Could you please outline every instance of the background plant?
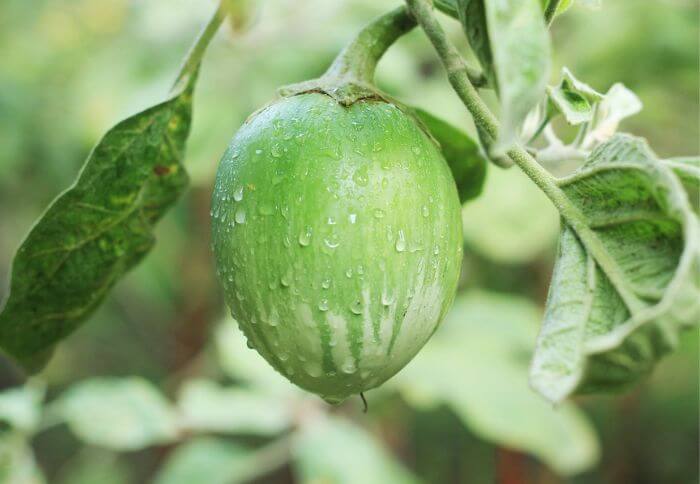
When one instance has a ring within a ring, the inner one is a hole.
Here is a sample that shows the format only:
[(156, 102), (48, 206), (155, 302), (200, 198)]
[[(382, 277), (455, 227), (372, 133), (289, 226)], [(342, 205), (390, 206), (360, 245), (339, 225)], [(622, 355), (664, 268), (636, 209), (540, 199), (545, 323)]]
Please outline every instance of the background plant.
[[(518, 255), (518, 250), (502, 251), (500, 255), (497, 251), (495, 254), (488, 254), (486, 259), (477, 255), (473, 255), (468, 262), (472, 267), (476, 266), (476, 270), (472, 272), (477, 274), (476, 280), (480, 282), (469, 281), (470, 285), (478, 284), (483, 286), (502, 290), (506, 289), (521, 288), (519, 290), (535, 297), (536, 299), (541, 300), (543, 288), (546, 284), (547, 274), (547, 270), (543, 268), (540, 272), (542, 275), (543, 282), (535, 285), (531, 284), (531, 274), (534, 272), (525, 270), (526, 266), (528, 268), (535, 267), (536, 269), (540, 263), (546, 266), (547, 262), (540, 262), (539, 254), (548, 252), (546, 248), (552, 239), (539, 235), (532, 238), (532, 240), (542, 240), (545, 242), (534, 242), (530, 244), (530, 253), (535, 255)], [(173, 287), (173, 281), (181, 281), (177, 284), (181, 284), (188, 287), (190, 289), (186, 289), (187, 295), (184, 301), (201, 301), (202, 296), (198, 294), (196, 288), (199, 286), (195, 285), (190, 286), (190, 284), (194, 284), (193, 281), (198, 281), (207, 280), (209, 276), (202, 275), (189, 278), (192, 279), (185, 284), (181, 277), (174, 277), (170, 279), (163, 276), (164, 272), (167, 273), (167, 262), (165, 265), (161, 264), (161, 269), (156, 268), (155, 276), (153, 275), (147, 276), (141, 287), (149, 291), (138, 291), (143, 294), (155, 296), (156, 301), (157, 299), (157, 294), (162, 294), (166, 295), (173, 291), (180, 293), (185, 289), (181, 288)], [(101, 371), (94, 366), (97, 365), (109, 364), (106, 362), (102, 363), (95, 355), (100, 355), (103, 353), (99, 348), (90, 353), (89, 349), (90, 345), (87, 345), (88, 352), (72, 352), (69, 345), (68, 349), (62, 350), (65, 356), (62, 356), (60, 351), (57, 360), (60, 362), (62, 357), (66, 363), (64, 363), (68, 369), (72, 366), (78, 368), (82, 367), (83, 369), (71, 374), (72, 373), (63, 373), (72, 376), (68, 377), (63, 377), (71, 380), (77, 378), (80, 374), (92, 376), (98, 373), (113, 373), (115, 372)], [(126, 331), (122, 331), (126, 334), (130, 334), (129, 344), (124, 350), (128, 357), (123, 360), (124, 366), (117, 372), (121, 374), (136, 373), (152, 377), (158, 380), (161, 380), (158, 376), (160, 367), (151, 363), (150, 370), (148, 364), (141, 368), (143, 362), (139, 362), (137, 358), (150, 358), (151, 356), (138, 355), (139, 352), (133, 349), (134, 340), (132, 332)], [(421, 80), (419, 85), (423, 86), (427, 85), (428, 89), (416, 90), (412, 93), (404, 85), (404, 79), (401, 83), (395, 82), (396, 87), (395, 87), (393, 92), (397, 94), (401, 94), (410, 101), (412, 95), (418, 98), (416, 104), (421, 104), (426, 107), (429, 107), (433, 110), (435, 110), (432, 103), (428, 102), (430, 98), (426, 93), (430, 93), (429, 87), (431, 84), (430, 77), (428, 77), (428, 81), (424, 82)], [(169, 333), (173, 326), (169, 324), (164, 324), (172, 319), (166, 316), (161, 316), (154, 319), (156, 320), (153, 326), (150, 324), (148, 329), (142, 329), (142, 331), (148, 331), (154, 337), (156, 341), (172, 341), (173, 336), (168, 337), (164, 335)], [(489, 183), (500, 183), (498, 178), (516, 180), (514, 181), (508, 181), (509, 186), (519, 186), (517, 182), (515, 182), (523, 177), (516, 175), (514, 170), (512, 170), (501, 172), (495, 169), (491, 169), (489, 175), (489, 181), (486, 186), (486, 194), (489, 194), (490, 185)], [(482, 247), (489, 247), (492, 245), (488, 243), (488, 238), (484, 239), (484, 237), (488, 237), (488, 232), (491, 228), (491, 224), (487, 225), (482, 223), (478, 225), (475, 221), (475, 228), (470, 230), (469, 225), (467, 228), (467, 241), (472, 240), (479, 241), (479, 237), (483, 239)], [(455, 121), (459, 121), (461, 125), (465, 125), (463, 119), (462, 121), (463, 111), (456, 109), (460, 107), (446, 100), (446, 102), (449, 106), (444, 109), (439, 111), (440, 114)], [(277, 80), (271, 84), (266, 92), (261, 92), (261, 96), (259, 100), (240, 110), (240, 116), (244, 116), (246, 112), (252, 110), (254, 105), (267, 98), (272, 90), (272, 84), (280, 84), (288, 82), (291, 74)], [(677, 155), (694, 151), (694, 147), (691, 142), (697, 130), (690, 132), (688, 144), (688, 148), (684, 149), (680, 149), (680, 144), (675, 144), (673, 147), (673, 151), (659, 151), (665, 156)], [(334, 53), (337, 49), (337, 44), (334, 48), (327, 51), (327, 57), (323, 61), (319, 61), (316, 66), (312, 66), (310, 72), (300, 73), (298, 79), (300, 80), (306, 77), (310, 77), (310, 73), (318, 72), (324, 68), (328, 60)], [(406, 57), (403, 64), (399, 61), (393, 60), (390, 53), (389, 57), (386, 61), (386, 66), (387, 74), (383, 74), (380, 70), (380, 81), (384, 75), (389, 78), (387, 81), (381, 81), (390, 84), (390, 74), (388, 74), (392, 62), (402, 65), (414, 65), (417, 60), (421, 60), (420, 56), (416, 59), (411, 58), (409, 61)], [(508, 275), (502, 273), (506, 271), (499, 271), (498, 266), (494, 266), (492, 260), (503, 261), (504, 257), (508, 263), (520, 261), (520, 271), (510, 268)], [(434, 59), (432, 52), (425, 47), (424, 39), (416, 34), (405, 42), (415, 42), (409, 46), (412, 47), (418, 45), (422, 46), (425, 57), (423, 59)], [(624, 80), (628, 86), (633, 87), (629, 81), (622, 76), (622, 77), (606, 79), (606, 81), (597, 83), (591, 82), (591, 84), (601, 88), (602, 91), (615, 82), (619, 80)], [(137, 280), (144, 277), (144, 275), (138, 275), (147, 273), (152, 274), (155, 262), (149, 262), (150, 258), (145, 261), (146, 269), (139, 269), (140, 273), (136, 272), (131, 278)], [(446, 91), (444, 81), (434, 82), (435, 97), (445, 96), (446, 99), (449, 99), (448, 95), (443, 91)], [(551, 212), (549, 207), (546, 202), (539, 205), (543, 213), (549, 213), (549, 219), (554, 222), (548, 226), (552, 226), (556, 229), (556, 216)], [(214, 153), (209, 156), (206, 162), (202, 161), (199, 165), (202, 166), (201, 170), (206, 170), (208, 166), (211, 169), (211, 164), (210, 160), (216, 158), (218, 154), (217, 150), (212, 149)], [(352, 32), (357, 28), (348, 28), (347, 32), (343, 32), (342, 35), (338, 34), (338, 44), (344, 43), (352, 34)], [(191, 316), (186, 316), (182, 318), (182, 330), (186, 335), (191, 329), (191, 322), (186, 318), (191, 318)], [(669, 137), (672, 138), (674, 134), (669, 134), (668, 137), (653, 132), (655, 141), (658, 137), (660, 144), (655, 144), (658, 150), (659, 146), (663, 147), (663, 144)], [(115, 331), (119, 328), (119, 325), (104, 323), (100, 326), (106, 328), (102, 331), (106, 331), (110, 332)], [(100, 134), (96, 132), (91, 135), (85, 137), (85, 143), (89, 146), (92, 142), (92, 140)], [(537, 227), (533, 228), (533, 232), (537, 234), (539, 230), (547, 231), (547, 224), (537, 224)], [(131, 317), (140, 322), (143, 321), (144, 314), (148, 314), (148, 312), (142, 313), (144, 312), (137, 311), (138, 314)], [(525, 196), (522, 198), (526, 199), (541, 200), (541, 196), (534, 190), (531, 197)], [(202, 103), (202, 108), (197, 108), (203, 117), (207, 115), (205, 102), (201, 101), (197, 101)], [(574, 67), (572, 71), (576, 73), (580, 78), (590, 80), (580, 70)], [(454, 37), (458, 42), (460, 38), (459, 25), (455, 23)], [(167, 307), (169, 307), (168, 299), (166, 297), (164, 305), (166, 307), (159, 311), (166, 311), (164, 312), (157, 312), (153, 314), (167, 314)], [(174, 68), (173, 65), (177, 66), (177, 61), (173, 55), (172, 64), (169, 71), (165, 68), (163, 72), (174, 72)], [(104, 317), (101, 312), (95, 321), (103, 320), (105, 321), (109, 320), (109, 312)], [(176, 360), (183, 361), (189, 359), (187, 351), (185, 351), (183, 355), (177, 357)], [(221, 132), (221, 140), (214, 143), (223, 143), (231, 129), (227, 128), (227, 132), (225, 135)], [(197, 151), (197, 147), (196, 136), (190, 145), (195, 154)], [(161, 257), (161, 260), (167, 260), (167, 256), (165, 254), (160, 256), (156, 255), (161, 251), (157, 251), (151, 256), (156, 258)], [(686, 51), (692, 52), (692, 49), (688, 50), (682, 42), (677, 45), (684, 45), (684, 47), (679, 49), (685, 55), (688, 55)], [(72, 340), (68, 340), (68, 345), (80, 344), (80, 333), (76, 337), (76, 342), (72, 344)], [(54, 375), (52, 384), (59, 386), (61, 379)], [(203, 205), (202, 212), (208, 211), (206, 197), (203, 197), (205, 201), (200, 204)], [(198, 314), (198, 308), (188, 308), (188, 314)], [(247, 91), (240, 87), (235, 88), (246, 93), (246, 98), (249, 92), (255, 93), (255, 88)], [(206, 249), (202, 251), (202, 260), (205, 261), (203, 265), (207, 264), (207, 260)], [(106, 127), (116, 116), (106, 118), (103, 124)], [(649, 116), (648, 112), (650, 108), (648, 102), (645, 111), (642, 111), (642, 116)], [(693, 86), (693, 75), (688, 76), (689, 80), (690, 89), (692, 92)], [(572, 14), (584, 15), (588, 16), (594, 14), (586, 14), (584, 10), (579, 13), (574, 9)], [(159, 91), (161, 93), (167, 91), (167, 86), (164, 85), (164, 89), (154, 89), (153, 92)], [(134, 102), (134, 107), (141, 107), (146, 103), (140, 102)], [(367, 19), (370, 15), (365, 13), (357, 16), (363, 19)], [(154, 276), (156, 281), (162, 281), (160, 285), (147, 282), (152, 281)], [(470, 205), (466, 205), (465, 212), (472, 210), (476, 212)], [(119, 96), (114, 96), (110, 95), (103, 98), (112, 99), (117, 99)], [(676, 110), (676, 115), (682, 116), (683, 109)], [(519, 185), (528, 187), (531, 185), (525, 179), (525, 182)], [(206, 320), (211, 319), (206, 314), (198, 316)], [(181, 366), (172, 360), (169, 364), (175, 367)], [(682, 34), (675, 34), (682, 37), (683, 27), (676, 29)], [(181, 239), (183, 244), (190, 244), (192, 243), (188, 237), (187, 242)], [(63, 185), (56, 183), (56, 189), (66, 185), (68, 183), (63, 183)], [(219, 71), (219, 65), (217, 62), (217, 68), (212, 68), (212, 72)], [(565, 16), (561, 18), (561, 22), (565, 22), (569, 17)], [(687, 123), (691, 128), (695, 121), (691, 120)], [(132, 292), (125, 295), (127, 301), (131, 299), (128, 294), (135, 294)], [(677, 58), (673, 62), (678, 62), (683, 65), (683, 61)], [(15, 237), (11, 243), (16, 244), (19, 238)], [(206, 193), (206, 182), (201, 190), (201, 191)], [(36, 180), (40, 183), (48, 183), (50, 180), (44, 180), (42, 181)], [(468, 226), (471, 220), (469, 217), (465, 217)], [(117, 302), (119, 299), (119, 285), (117, 288)], [(195, 169), (195, 188), (197, 185), (196, 177), (198, 176)], [(400, 52), (397, 52), (394, 58), (400, 58)], [(653, 56), (654, 49), (650, 48), (650, 56)], [(688, 70), (692, 72), (692, 60), (689, 61), (691, 66)], [(447, 27), (450, 23), (446, 20), (443, 24)], [(407, 69), (398, 69), (398, 72), (402, 73)], [(171, 351), (166, 351), (163, 355), (170, 355)], [(41, 140), (41, 143), (45, 143), (50, 141), (50, 137), (49, 140)], [(117, 307), (117, 314), (123, 313), (123, 310), (119, 312), (119, 307)], [(216, 302), (213, 302), (211, 307), (217, 307)], [(67, 172), (67, 175), (71, 175), (75, 172), (73, 171)], [(675, 72), (673, 66), (670, 66), (670, 71)], [(659, 60), (666, 57), (659, 54)], [(592, 70), (599, 66), (600, 65), (591, 66)], [(22, 229), (18, 228), (17, 234), (21, 233)], [(511, 254), (504, 256), (501, 254), (507, 252)], [(514, 210), (508, 210), (509, 213), (513, 213), (515, 216)], [(195, 268), (191, 269), (191, 271), (200, 272)], [(682, 374), (682, 372), (676, 372), (673, 374), (677, 375)], [(207, 233), (206, 229), (202, 229), (203, 234)], [(207, 304), (203, 304), (199, 302), (202, 306), (209, 307)], [(439, 74), (439, 70), (434, 70), (435, 74)], [(387, 89), (391, 90), (391, 86), (387, 84)], [(75, 163), (77, 160), (70, 160), (70, 163)], [(496, 239), (505, 239), (505, 237), (496, 237)], [(207, 92), (207, 91), (200, 88), (200, 92)], [(177, 249), (175, 248), (172, 253), (177, 253)], [(664, 12), (672, 12), (672, 10), (664, 10)], [(209, 309), (213, 314), (217, 311)], [(162, 324), (162, 328), (160, 331), (158, 326)], [(406, 76), (402, 75), (396, 78), (402, 78)], [(203, 81), (207, 78), (203, 75), (202, 79)], [(644, 79), (644, 82), (651, 82), (647, 79)], [(404, 88), (406, 92), (402, 93), (400, 92)], [(642, 100), (647, 101), (642, 94)], [(504, 221), (503, 226), (509, 226)], [(198, 290), (203, 290), (201, 284)], [(191, 355), (194, 351), (190, 350), (189, 355)], [(11, 216), (8, 220), (15, 220)], [(164, 219), (164, 223), (167, 223), (168, 219)], [(10, 231), (7, 231), (8, 235), (12, 235)], [(205, 270), (202, 270), (201, 274), (205, 274)], [(266, 25), (265, 22), (261, 22), (261, 25)], [(196, 163), (189, 162), (190, 166)], [(197, 220), (196, 216), (191, 219), (193, 220)], [(482, 249), (486, 252), (491, 249)], [(698, 379), (695, 378), (689, 381), (695, 381)], [(197, 132), (195, 123), (195, 136)], [(513, 216), (512, 219), (517, 219), (518, 217)], [(85, 331), (91, 326), (87, 325)], [(178, 333), (174, 332), (176, 339)], [(19, 11), (20, 7), (14, 7)], [(254, 31), (249, 35), (255, 35)], [(674, 127), (677, 121), (673, 121)], [(195, 157), (191, 160), (195, 160), (199, 157)], [(35, 211), (32, 216), (38, 214)], [(164, 289), (156, 289), (161, 286)], [(134, 92), (139, 91), (139, 89), (135, 89)], [(491, 221), (496, 218), (492, 216)], [(659, 109), (658, 112), (665, 112)], [(212, 296), (208, 296), (203, 298), (205, 299)], [(586, 21), (591, 21), (588, 17)], [(211, 99), (216, 99), (213, 95)], [(679, 102), (679, 105), (683, 106), (684, 105)], [(478, 250), (473, 251), (478, 254)], [(118, 320), (122, 320), (121, 315)], [(194, 344), (195, 349), (198, 344)], [(512, 259), (507, 260), (508, 256)], [(60, 363), (55, 363), (53, 364), (60, 365)], [(667, 21), (665, 17), (663, 22)], [(683, 55), (678, 57), (682, 59)], [(639, 93), (641, 94), (639, 90), (635, 89)], [(652, 113), (651, 115), (660, 115)], [(202, 160), (207, 159), (204, 156)], [(44, 203), (49, 200), (43, 200)], [(483, 230), (488, 227), (489, 230)], [(188, 249), (179, 249), (183, 251)], [(492, 249), (491, 252), (498, 249)], [(65, 357), (69, 359), (66, 362)], [(693, 424), (689, 427), (695, 427)], [(160, 323), (159, 324), (159, 320), (164, 322)], [(650, 7), (654, 9), (658, 7)], [(264, 15), (263, 11), (260, 15)], [(692, 59), (692, 55), (688, 57)], [(408, 72), (412, 72), (409, 68)], [(417, 70), (414, 72), (422, 72)], [(688, 97), (692, 97), (691, 93)], [(234, 122), (231, 126), (235, 126)], [(202, 179), (206, 179), (205, 175)], [(193, 214), (197, 212), (189, 212)], [(524, 217), (520, 217), (521, 221)], [(165, 238), (161, 236), (161, 240)], [(476, 244), (479, 242), (475, 242), (472, 244)], [(187, 253), (191, 253), (189, 249)], [(152, 291), (156, 291), (155, 295)], [(212, 293), (215, 291), (210, 291), (208, 292)], [(188, 321), (188, 325), (184, 323)], [(162, 334), (158, 333), (162, 330)], [(527, 360), (527, 356), (523, 359)], [(85, 362), (81, 364), (81, 360)], [(60, 370), (52, 370), (55, 372)], [(692, 403), (692, 399), (688, 401)], [(533, 449), (525, 449), (531, 451)], [(74, 168), (77, 165), (73, 164)], [(479, 203), (480, 200), (476, 202), (474, 203)], [(486, 231), (486, 234), (481, 233)], [(175, 324), (176, 328), (179, 325)], [(421, 77), (415, 76), (419, 79)], [(687, 109), (687, 102), (685, 106)], [(162, 249), (166, 251), (169, 249)], [(680, 25), (683, 25), (681, 21)], [(156, 99), (158, 96), (154, 96)], [(527, 214), (529, 212), (523, 212)], [(509, 441), (503, 441), (507, 443)], [(542, 218), (547, 218), (546, 216)], [(24, 226), (26, 227), (26, 222)]]

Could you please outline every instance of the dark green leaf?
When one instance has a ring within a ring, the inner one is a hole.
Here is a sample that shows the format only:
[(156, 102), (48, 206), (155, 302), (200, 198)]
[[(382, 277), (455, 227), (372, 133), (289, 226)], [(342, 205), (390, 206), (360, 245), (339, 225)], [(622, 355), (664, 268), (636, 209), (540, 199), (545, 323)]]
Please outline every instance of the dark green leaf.
[(471, 46), (481, 63), (485, 74), (499, 94), (500, 105), (499, 118), (501, 125), (498, 137), (494, 144), (493, 149), (496, 155), (500, 154), (517, 141), (517, 130), (527, 115), (537, 104), (544, 94), (549, 71), (550, 59), (550, 40), (542, 15), (541, 7), (538, 0), (457, 0), (459, 17)]
[(482, 155), (478, 144), (467, 135), (458, 129), (446, 122), (421, 109), (414, 109), (418, 117), (441, 146), (441, 150), (451, 170), (457, 186), (460, 199), (462, 203), (478, 196), (481, 192), (485, 178), (487, 161)]
[(457, 0), (434, 0), (434, 5), (437, 9), (450, 16), (456, 19), (459, 19)]
[(186, 187), (188, 178), (182, 163), (191, 120), (191, 103), (197, 68), (195, 64), (181, 78), (179, 86), (168, 100), (122, 121), (110, 130), (93, 149), (74, 184), (57, 198), (33, 227), (19, 248), (13, 261), (10, 291), (0, 315), (0, 346), (30, 371), (38, 370), (48, 361), (54, 345), (67, 336), (91, 315), (117, 281), (143, 258), (154, 245), (153, 227), (178, 198)]
[(531, 370), (531, 382), (534, 388), (555, 403), (574, 393), (618, 390), (633, 383), (652, 369), (657, 360), (675, 347), (681, 330), (699, 325), (700, 314), (700, 223), (678, 178), (667, 164), (657, 159), (642, 139), (620, 134), (598, 147), (580, 169), (572, 175), (559, 181), (559, 186), (583, 214), (589, 227), (594, 231), (605, 257), (594, 257), (567, 224), (562, 227), (559, 251), (548, 298), (545, 316)]

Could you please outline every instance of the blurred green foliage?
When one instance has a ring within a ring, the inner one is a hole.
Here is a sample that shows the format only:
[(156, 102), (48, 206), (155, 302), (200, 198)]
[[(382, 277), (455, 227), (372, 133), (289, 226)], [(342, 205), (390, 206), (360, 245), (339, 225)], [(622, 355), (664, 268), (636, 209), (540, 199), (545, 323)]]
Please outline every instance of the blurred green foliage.
[[(271, 468), (258, 482), (360, 482), (363, 469), (380, 482), (508, 482), (514, 474), (526, 482), (623, 483), (698, 482), (698, 334), (685, 334), (680, 351), (664, 361), (649, 380), (626, 395), (582, 398), (555, 413), (526, 388), (526, 366), (534, 341), (534, 325), (546, 294), (556, 237), (557, 215), (517, 172), (489, 170), (483, 196), (464, 208), (466, 253), (461, 296), (441, 331), (410, 366), (386, 387), (368, 393), (370, 412), (362, 415), (359, 399), (333, 409), (289, 386), (243, 345), (229, 321), (220, 324), (224, 309), (209, 250), (209, 198), (216, 164), (233, 133), (250, 113), (273, 98), (277, 87), (319, 75), (341, 47), (365, 21), (400, 2), (387, 0), (269, 0), (258, 3), (247, 33), (222, 32), (206, 57), (195, 99), (195, 119), (186, 162), (193, 181), (191, 189), (157, 230), (158, 246), (145, 262), (126, 278), (92, 320), (63, 344), (45, 374), (47, 407), (37, 410), (45, 390), (39, 386), (1, 398), (0, 482), (41, 482), (32, 469), (35, 458), (49, 482), (74, 483), (189, 482), (206, 472), (206, 482), (228, 482), (235, 463), (249, 469), (265, 465), (249, 457), (276, 442), (270, 436), (299, 425), (293, 462)], [(32, 223), (50, 201), (71, 182), (95, 141), (117, 120), (163, 98), (192, 38), (215, 4), (193, 0), (57, 0), (3, 0), (0, 11), (0, 297), (3, 293), (12, 253)], [(692, 0), (658, 1), (608, 0), (598, 12), (575, 6), (554, 24), (555, 70), (567, 65), (578, 77), (603, 93), (618, 80), (634, 90), (644, 103), (644, 111), (623, 123), (623, 129), (646, 137), (661, 156), (691, 155), (699, 150), (699, 6)], [(401, 40), (379, 65), (379, 85), (409, 104), (425, 108), (473, 133), (473, 126), (448, 84), (433, 51), (418, 31)], [(108, 432), (70, 418), (77, 398), (97, 399), (105, 424), (124, 423)], [(128, 432), (128, 408), (158, 424), (155, 434)], [(547, 426), (570, 419), (578, 430), (564, 429), (559, 446), (551, 444)], [(11, 388), (20, 382), (8, 364), (0, 365), (0, 385)], [(442, 19), (458, 46), (465, 46), (458, 23)], [(146, 448), (119, 454), (102, 449), (116, 443)], [(33, 453), (26, 452), (24, 435), (38, 428), (46, 429), (32, 440)], [(201, 437), (190, 438), (169, 427), (184, 423)], [(115, 414), (99, 402), (99, 392), (119, 407)], [(596, 461), (596, 439), (600, 440), (600, 461)], [(97, 432), (101, 441), (90, 441), (90, 432)], [(575, 477), (561, 476), (587, 468)]]

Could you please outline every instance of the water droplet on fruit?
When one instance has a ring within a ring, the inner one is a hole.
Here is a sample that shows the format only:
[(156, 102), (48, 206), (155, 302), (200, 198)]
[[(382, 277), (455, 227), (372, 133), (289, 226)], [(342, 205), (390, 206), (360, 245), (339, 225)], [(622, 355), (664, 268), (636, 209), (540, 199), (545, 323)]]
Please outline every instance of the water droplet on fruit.
[(271, 155), (276, 158), (278, 158), (282, 156), (282, 150), (279, 144), (275, 144), (271, 149)]
[(329, 308), (329, 304), (328, 300), (324, 298), (319, 301), (318, 308), (321, 311), (327, 311)]
[(243, 196), (244, 187), (242, 186), (238, 186), (240, 187), (236, 188), (233, 194), (233, 199), (238, 202), (242, 200)]
[(427, 206), (425, 205), (423, 205), (422, 208), (422, 213), (423, 217), (428, 217), (429, 215), (429, 210)]
[(240, 207), (236, 210), (235, 215), (235, 222), (238, 224), (244, 224), (246, 220), (246, 215), (245, 210), (241, 207)]
[(343, 364), (341, 368), (342, 371), (347, 374), (353, 374), (357, 369), (354, 361), (352, 358), (348, 358)]
[(312, 235), (312, 229), (310, 226), (306, 226), (305, 228), (300, 234), (298, 238), (298, 241), (301, 246), (308, 246), (310, 243)]
[(401, 252), (405, 251), (406, 247), (406, 243), (405, 236), (403, 230), (399, 230), (397, 239), (396, 240), (395, 247), (397, 252)]
[(362, 314), (362, 302), (359, 300), (357, 300), (350, 305), (350, 309), (352, 313), (358, 315)]
[(260, 149), (256, 149), (255, 152), (256, 155), (258, 155), (262, 154), (262, 150)]
[(321, 285), (323, 289), (329, 289), (331, 284), (331, 279), (329, 278), (325, 278), (321, 283)]
[(333, 249), (337, 248), (340, 244), (339, 238), (337, 234), (332, 234), (329, 237), (324, 239), (324, 244), (329, 248)]
[(413, 146), (415, 147), (412, 147), (412, 152), (417, 155), (419, 155), (421, 153), (421, 149), (417, 146)]
[(351, 224), (355, 224), (357, 219), (357, 215), (355, 213), (351, 213), (349, 216), (349, 220)]
[(352, 268), (350, 268), (346, 270), (345, 274), (347, 278), (351, 278), (353, 274), (353, 272)]
[(385, 215), (384, 211), (378, 208), (373, 211), (374, 218), (380, 219), (384, 217)]

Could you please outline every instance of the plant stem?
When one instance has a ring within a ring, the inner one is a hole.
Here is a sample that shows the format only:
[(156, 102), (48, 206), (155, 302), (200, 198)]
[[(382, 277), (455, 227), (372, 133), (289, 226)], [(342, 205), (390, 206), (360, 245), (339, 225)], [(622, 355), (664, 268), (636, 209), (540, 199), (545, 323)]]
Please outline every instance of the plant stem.
[[(401, 6), (379, 17), (362, 29), (359, 33), (339, 54), (323, 76), (369, 84), (373, 84), (377, 64), (389, 47), (395, 43), (397, 39), (410, 31), (416, 26), (416, 22), (405, 6)], [(479, 70), (465, 66), (472, 81), (479, 85), (485, 84), (485, 80)]]
[(227, 15), (228, 11), (227, 5), (230, 0), (220, 0), (218, 7), (212, 17), (200, 33), (197, 39), (188, 53), (172, 87), (171, 92), (177, 91), (182, 86), (187, 84), (197, 71), (207, 47), (223, 22)]
[(290, 457), (292, 442), (294, 435), (292, 434), (277, 439), (255, 451), (236, 475), (236, 482), (246, 482), (251, 481), (269, 473), (277, 469), (286, 463)]
[(548, 4), (544, 13), (545, 21), (548, 26), (553, 22), (555, 16), (561, 0), (550, 0)]
[[(630, 291), (622, 277), (622, 272), (617, 263), (610, 255), (595, 232), (590, 228), (583, 214), (569, 199), (557, 183), (555, 178), (547, 171), (522, 147), (517, 146), (507, 151), (508, 155), (531, 180), (544, 192), (560, 213), (563, 219), (576, 233), (582, 243), (608, 277), (632, 313), (645, 305)], [(445, 33), (433, 14), (429, 0), (406, 0), (407, 5), (433, 45), (447, 70), (449, 81), (460, 98), (473, 116), (475, 124), (495, 140), (499, 128), (497, 119), (480, 97), (477, 91), (470, 81), (463, 67), (463, 62), (457, 50), (446, 37)]]

